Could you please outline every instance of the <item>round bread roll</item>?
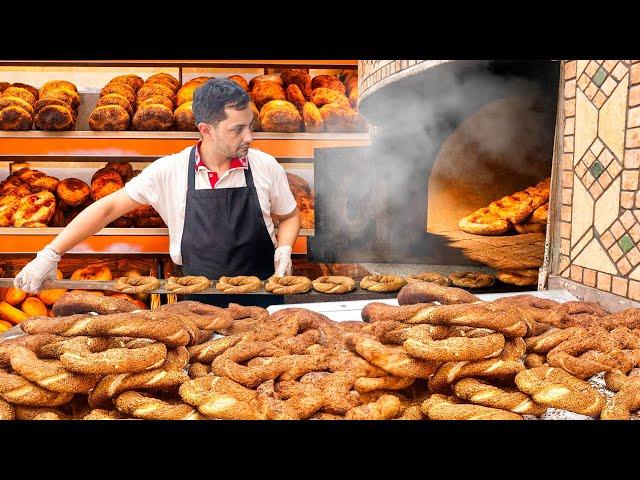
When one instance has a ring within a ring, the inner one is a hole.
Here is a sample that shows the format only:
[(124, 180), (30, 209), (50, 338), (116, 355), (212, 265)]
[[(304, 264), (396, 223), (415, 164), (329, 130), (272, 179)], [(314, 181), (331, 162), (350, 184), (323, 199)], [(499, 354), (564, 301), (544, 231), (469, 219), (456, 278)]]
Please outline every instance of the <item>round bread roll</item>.
[(305, 131), (311, 133), (318, 133), (324, 131), (324, 122), (323, 117), (319, 109), (314, 103), (310, 102), (306, 102), (303, 107), (303, 119)]
[(49, 90), (40, 96), (40, 99), (54, 99), (62, 101), (74, 110), (78, 108), (80, 104), (80, 96), (76, 91), (69, 89), (61, 88)]
[(133, 177), (133, 168), (130, 162), (122, 162), (108, 161), (104, 168), (110, 168), (114, 170), (119, 174), (125, 184), (127, 182)]
[(125, 83), (110, 83), (101, 89), (100, 95), (101, 97), (111, 93), (116, 93), (124, 96), (131, 105), (134, 105), (136, 101), (136, 93), (132, 87)]
[(228, 79), (232, 80), (239, 84), (246, 92), (249, 92), (249, 86), (246, 80), (243, 76), (239, 75), (233, 75), (228, 77)]
[(169, 109), (173, 111), (173, 104), (172, 100), (164, 96), (160, 95), (153, 95), (155, 96), (148, 97), (142, 100), (138, 101), (137, 108), (140, 109), (140, 108), (148, 105), (157, 104), (163, 105)]
[(36, 178), (29, 182), (29, 186), (34, 193), (44, 190), (55, 192), (58, 185), (60, 181), (56, 178), (51, 176), (43, 175)]
[(108, 82), (111, 83), (122, 83), (126, 84), (132, 88), (136, 92), (141, 88), (145, 81), (139, 76), (134, 74), (125, 74), (115, 77)]
[(249, 107), (250, 107), (253, 113), (253, 119), (251, 127), (253, 132), (258, 132), (262, 130), (259, 117), (259, 111), (254, 103), (250, 101), (249, 103)]
[(192, 85), (201, 85), (201, 84), (205, 83), (213, 77), (204, 76), (200, 76), (202, 77), (196, 77), (184, 83), (181, 88)]
[(132, 106), (127, 99), (123, 95), (115, 93), (111, 93), (100, 97), (96, 103), (96, 107), (100, 107), (110, 105), (117, 105), (125, 109), (130, 118), (134, 114)]
[(34, 113), (34, 107), (28, 102), (19, 97), (7, 96), (0, 96), (0, 110), (9, 106), (16, 106), (21, 108), (27, 111), (32, 117)]
[(286, 96), (285, 92), (281, 85), (275, 82), (269, 81), (262, 81), (254, 85), (254, 86), (250, 93), (252, 100), (260, 111), (265, 104), (273, 100), (285, 100)]
[(186, 102), (177, 108), (174, 112), (174, 123), (176, 130), (183, 131), (196, 131), (198, 130), (195, 122), (195, 118), (192, 109), (192, 102)]
[(81, 180), (76, 178), (68, 178), (61, 181), (56, 188), (56, 194), (60, 201), (66, 206), (72, 208), (82, 206), (89, 201), (91, 192), (89, 186)]
[(26, 89), (27, 90), (33, 95), (37, 102), (39, 95), (38, 89), (30, 85), (18, 82), (14, 82), (11, 86), (13, 87)]
[(304, 96), (306, 100), (309, 98), (312, 90), (311, 86), (312, 82), (311, 78), (309, 74), (308, 69), (290, 69), (282, 72), (281, 76), (284, 86), (287, 87), (292, 84), (297, 85)]
[(114, 170), (110, 168), (104, 168), (95, 173), (91, 183), (91, 194), (94, 201), (96, 201), (124, 187), (124, 183), (118, 173)]
[[(50, 105), (54, 105), (63, 106), (68, 108), (70, 107), (69, 103), (65, 102), (65, 101), (49, 97), (45, 97), (38, 100), (35, 104), (33, 108), (34, 112), (36, 113), (46, 106)], [(72, 114), (76, 112), (72, 110)]]
[(283, 82), (280, 75), (272, 74), (266, 74), (264, 75), (260, 75), (253, 78), (249, 81), (249, 90), (252, 91), (257, 84), (264, 81), (274, 82), (282, 86)]
[(6, 88), (2, 95), (4, 97), (17, 97), (22, 99), (28, 103), (33, 106), (36, 101), (36, 97), (28, 90), (23, 88), (13, 87), (14, 86)]
[(135, 114), (132, 123), (133, 130), (146, 131), (158, 131), (171, 130), (173, 126), (173, 111), (165, 106), (160, 104), (150, 104), (139, 108)]
[(285, 100), (272, 100), (264, 105), (260, 111), (259, 117), (262, 130), (268, 132), (278, 132), (287, 133), (298, 132), (302, 130), (303, 124), (302, 118), (294, 105)]
[(171, 75), (167, 73), (158, 73), (151, 76), (147, 78), (146, 83), (153, 82), (159, 80), (169, 84), (173, 86), (175, 93), (180, 86), (180, 82), (176, 78)]
[(0, 130), (22, 131), (31, 129), (33, 121), (31, 116), (28, 111), (21, 107), (15, 105), (11, 105), (0, 109)]
[(169, 99), (173, 102), (175, 102), (175, 97), (174, 93), (171, 88), (164, 84), (160, 83), (154, 83), (152, 84), (146, 83), (137, 93), (139, 102), (149, 97), (158, 95), (163, 96)]
[(75, 127), (75, 118), (70, 108), (58, 105), (48, 105), (39, 110), (35, 118), (35, 125), (39, 130), (54, 131), (73, 130)]
[(344, 95), (346, 94), (346, 88), (344, 84), (339, 80), (339, 78), (333, 75), (318, 75), (313, 78), (311, 85), (312, 90), (319, 88), (328, 88), (336, 91)]
[(2, 93), (5, 89), (10, 87), (12, 85), (8, 82), (0, 82), (0, 93)]
[(348, 106), (334, 103), (330, 103), (323, 106), (320, 111), (323, 117), (325, 132), (356, 132), (360, 127), (360, 118), (357, 112)]
[(152, 80), (147, 80), (143, 86), (160, 85), (161, 85), (168, 88), (175, 96), (175, 94), (179, 88), (180, 87), (176, 87), (172, 84), (162, 79), (150, 79)]
[(202, 84), (192, 84), (190, 85), (186, 85), (181, 88), (177, 93), (176, 98), (176, 105), (179, 106), (183, 105), (184, 103), (191, 102), (193, 98), (193, 94), (196, 88), (197, 88)]
[(124, 108), (119, 105), (103, 105), (95, 108), (91, 113), (88, 122), (90, 129), (94, 131), (122, 131), (128, 129), (130, 118), (128, 113)]
[(343, 94), (333, 89), (323, 87), (319, 87), (321, 88), (314, 89), (311, 94), (310, 101), (314, 103), (318, 108), (330, 103), (336, 103), (341, 104), (346, 106), (350, 106), (349, 99)]
[(63, 80), (53, 80), (45, 83), (39, 90), (39, 98), (43, 97), (47, 92), (51, 90), (61, 89), (66, 89), (71, 90), (77, 92), (77, 87), (71, 82)]
[(290, 84), (286, 89), (285, 93), (287, 101), (291, 102), (301, 113), (306, 102), (304, 95), (298, 86), (298, 85), (294, 84)]
[(113, 279), (112, 273), (110, 269), (106, 265), (102, 265), (92, 264), (80, 269), (75, 270), (72, 274), (70, 278), (72, 280), (92, 280), (109, 281)]

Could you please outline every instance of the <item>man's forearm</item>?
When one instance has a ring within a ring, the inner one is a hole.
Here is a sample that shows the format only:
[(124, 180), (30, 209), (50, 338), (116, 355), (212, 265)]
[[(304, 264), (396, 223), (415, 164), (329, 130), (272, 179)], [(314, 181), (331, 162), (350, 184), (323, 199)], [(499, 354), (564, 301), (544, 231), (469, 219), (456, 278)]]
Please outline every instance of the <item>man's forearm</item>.
[(277, 246), (279, 247), (287, 245), (293, 247), (294, 244), (298, 236), (300, 229), (300, 216), (297, 210), (295, 214), (285, 219), (281, 220), (278, 227), (277, 242)]

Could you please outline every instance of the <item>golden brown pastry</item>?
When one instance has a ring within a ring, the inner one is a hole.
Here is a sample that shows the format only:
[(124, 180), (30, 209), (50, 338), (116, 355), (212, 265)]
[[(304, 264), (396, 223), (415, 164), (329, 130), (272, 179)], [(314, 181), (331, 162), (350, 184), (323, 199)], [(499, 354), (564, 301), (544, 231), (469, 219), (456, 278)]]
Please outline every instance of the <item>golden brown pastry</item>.
[(121, 105), (103, 105), (95, 108), (91, 113), (88, 122), (90, 129), (94, 131), (122, 131), (128, 129), (130, 118), (128, 112)]
[(265, 104), (273, 100), (286, 100), (286, 95), (284, 90), (280, 84), (275, 82), (265, 80), (260, 82), (256, 83), (250, 93), (252, 100), (260, 111)]
[[(300, 114), (294, 105), (284, 100), (272, 100), (264, 105), (261, 109), (259, 118), (262, 130), (270, 132), (281, 132), (285, 133), (298, 132), (302, 130), (303, 123)], [(257, 85), (262, 85), (267, 82), (263, 82)]]
[(133, 168), (130, 162), (124, 162), (108, 161), (104, 168), (110, 168), (116, 171), (121, 177), (124, 183), (128, 182), (133, 176)]
[(62, 88), (63, 89), (68, 89), (77, 92), (77, 87), (71, 82), (63, 80), (53, 80), (45, 83), (39, 90), (39, 97), (42, 98), (48, 91)]
[(36, 100), (37, 101), (39, 97), (39, 93), (37, 89), (31, 85), (18, 82), (14, 82), (11, 86), (13, 87), (26, 89), (27, 90), (33, 95)]
[(89, 201), (91, 192), (89, 186), (81, 180), (76, 178), (68, 178), (61, 181), (56, 188), (56, 194), (60, 201), (70, 208), (82, 206)]
[(0, 129), (3, 130), (22, 131), (31, 129), (33, 121), (31, 116), (28, 111), (19, 106), (11, 105), (0, 110)]
[(176, 95), (176, 106), (180, 106), (185, 103), (192, 101), (194, 92), (201, 84), (197, 84), (193, 83), (195, 84), (185, 85), (180, 88)]
[(42, 175), (35, 178), (29, 182), (29, 186), (33, 193), (45, 190), (55, 193), (57, 187), (60, 182), (58, 178), (46, 175)]
[(201, 85), (205, 83), (213, 77), (204, 76), (200, 76), (202, 77), (196, 77), (184, 83), (181, 88), (188, 86), (195, 85)]
[(12, 85), (8, 82), (0, 82), (0, 93), (2, 93), (5, 89), (10, 87)]
[(0, 110), (6, 107), (11, 106), (17, 106), (27, 111), (32, 117), (34, 113), (34, 107), (28, 102), (19, 97), (5, 96), (0, 96)]
[(259, 117), (259, 111), (254, 103), (250, 101), (249, 103), (249, 107), (251, 108), (253, 115), (253, 119), (251, 127), (253, 132), (258, 132), (262, 130)]
[(156, 104), (150, 104), (139, 108), (136, 112), (132, 121), (132, 126), (134, 130), (147, 131), (156, 131), (171, 130), (173, 126), (173, 111), (164, 105)]
[(19, 201), (21, 197), (13, 194), (7, 194), (0, 197), (0, 227), (7, 227), (13, 225), (13, 215), (17, 209), (19, 205)]
[(95, 280), (108, 281), (113, 279), (112, 273), (110, 269), (106, 265), (92, 264), (80, 269), (76, 269), (72, 274), (70, 278), (72, 280)]
[(22, 88), (12, 86), (7, 88), (2, 94), (2, 96), (9, 97), (17, 97), (22, 99), (26, 101), (33, 106), (36, 102), (36, 98), (29, 90)]
[(288, 172), (286, 173), (289, 186), (300, 211), (301, 219), (301, 228), (306, 229), (314, 229), (314, 195), (307, 181), (303, 178), (297, 175)]
[(110, 83), (101, 89), (100, 95), (101, 97), (111, 93), (116, 93), (124, 96), (131, 105), (134, 105), (136, 101), (136, 93), (132, 87), (127, 84), (123, 83)]
[(74, 90), (62, 88), (48, 90), (45, 94), (40, 96), (40, 99), (53, 99), (60, 100), (67, 104), (73, 109), (77, 109), (80, 104), (80, 97), (78, 93)]
[(115, 77), (108, 82), (111, 83), (124, 83), (129, 86), (136, 92), (141, 88), (145, 81), (139, 76), (134, 74), (126, 74)]
[(313, 90), (319, 88), (328, 88), (336, 91), (344, 95), (346, 94), (346, 88), (344, 84), (339, 80), (339, 78), (333, 75), (319, 75), (314, 77), (311, 83), (311, 89)]
[(284, 87), (288, 87), (289, 85), (293, 84), (297, 85), (304, 96), (306, 100), (309, 98), (311, 93), (312, 89), (311, 85), (312, 81), (308, 71), (308, 69), (290, 69), (282, 72), (281, 77)]
[(257, 84), (264, 81), (268, 81), (277, 83), (281, 86), (284, 84), (280, 75), (270, 74), (266, 74), (264, 75), (260, 75), (253, 78), (249, 81), (249, 90), (252, 91)]
[(140, 205), (140, 206), (124, 214), (123, 217), (131, 219), (147, 217), (156, 216), (159, 214), (149, 205)]
[(73, 130), (75, 127), (75, 118), (70, 108), (57, 105), (49, 105), (42, 108), (37, 114), (35, 118), (35, 124), (37, 128), (41, 130), (54, 131)]
[(174, 93), (170, 87), (162, 83), (146, 83), (137, 93), (138, 99), (141, 101), (149, 97), (157, 95), (163, 96), (169, 99), (173, 102), (175, 101), (175, 97)]
[(173, 110), (173, 103), (171, 99), (161, 95), (153, 95), (142, 100), (138, 100), (137, 107), (139, 110), (140, 108), (148, 105), (157, 104), (163, 105), (169, 109)]
[(94, 201), (96, 201), (124, 187), (124, 183), (118, 173), (114, 170), (110, 168), (104, 168), (97, 171), (91, 183), (91, 194)]
[[(69, 108), (70, 104), (62, 100), (50, 97), (46, 97), (38, 100), (33, 107), (34, 114), (36, 113), (46, 106), (53, 105), (63, 106)], [(75, 114), (74, 110), (71, 112)]]
[(12, 218), (14, 227), (46, 227), (48, 223), (54, 215), (56, 207), (56, 203), (54, 195), (50, 192), (46, 191), (36, 193), (21, 198), (17, 209), (14, 213)]
[(195, 118), (192, 109), (192, 102), (190, 101), (184, 103), (177, 108), (174, 112), (174, 123), (176, 130), (183, 131), (196, 131), (198, 130), (195, 122)]
[(285, 93), (287, 101), (291, 102), (301, 113), (306, 102), (305, 98), (299, 87), (295, 84), (290, 84), (286, 89)]
[(240, 85), (246, 92), (249, 92), (249, 86), (245, 78), (240, 75), (233, 75), (228, 77), (229, 79), (234, 81)]
[(319, 109), (314, 103), (310, 102), (306, 102), (303, 107), (303, 117), (304, 127), (306, 132), (314, 133), (323, 132), (324, 130), (324, 122), (323, 117)]
[(164, 82), (173, 86), (175, 93), (180, 86), (180, 82), (176, 78), (169, 74), (165, 73), (160, 73), (149, 76), (145, 83), (154, 82), (158, 80)]
[(134, 112), (132, 106), (127, 99), (123, 95), (115, 93), (111, 93), (100, 97), (96, 103), (96, 108), (109, 105), (118, 105), (126, 110), (126, 111), (131, 118)]
[(335, 90), (329, 88), (321, 87), (320, 88), (314, 89), (311, 94), (310, 101), (314, 103), (318, 108), (330, 103), (337, 103), (342, 105), (349, 106), (350, 105), (349, 100), (345, 95)]
[(360, 126), (360, 116), (351, 107), (335, 103), (329, 103), (320, 108), (320, 112), (323, 117), (325, 132), (357, 132)]

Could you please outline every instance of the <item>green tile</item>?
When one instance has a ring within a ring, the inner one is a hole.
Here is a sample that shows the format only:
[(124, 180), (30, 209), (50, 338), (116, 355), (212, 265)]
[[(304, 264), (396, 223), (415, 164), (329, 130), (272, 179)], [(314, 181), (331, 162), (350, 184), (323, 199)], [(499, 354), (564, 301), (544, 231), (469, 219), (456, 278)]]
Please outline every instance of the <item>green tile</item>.
[(607, 74), (606, 70), (602, 67), (600, 67), (596, 72), (592, 78), (592, 81), (599, 87), (603, 84), (606, 78)]
[(618, 241), (618, 245), (625, 254), (631, 250), (635, 245), (632, 239), (631, 238), (628, 234), (624, 234)]
[(590, 171), (593, 176), (593, 177), (597, 179), (604, 171), (605, 169), (601, 163), (597, 160), (590, 166)]

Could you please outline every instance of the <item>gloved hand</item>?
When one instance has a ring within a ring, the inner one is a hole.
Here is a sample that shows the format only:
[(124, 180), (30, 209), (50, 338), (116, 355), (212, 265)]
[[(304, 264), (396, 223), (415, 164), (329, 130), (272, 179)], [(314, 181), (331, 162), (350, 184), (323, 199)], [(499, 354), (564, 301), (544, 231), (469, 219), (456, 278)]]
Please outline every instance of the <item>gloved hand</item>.
[(274, 264), (275, 276), (281, 276), (291, 275), (292, 269), (292, 260), (291, 262), (292, 247), (287, 245), (276, 248), (274, 256)]
[(27, 293), (37, 293), (45, 280), (52, 280), (56, 279), (56, 272), (58, 264), (62, 257), (54, 251), (53, 248), (48, 245), (38, 252), (36, 258), (27, 264), (14, 279), (14, 286), (19, 289)]

